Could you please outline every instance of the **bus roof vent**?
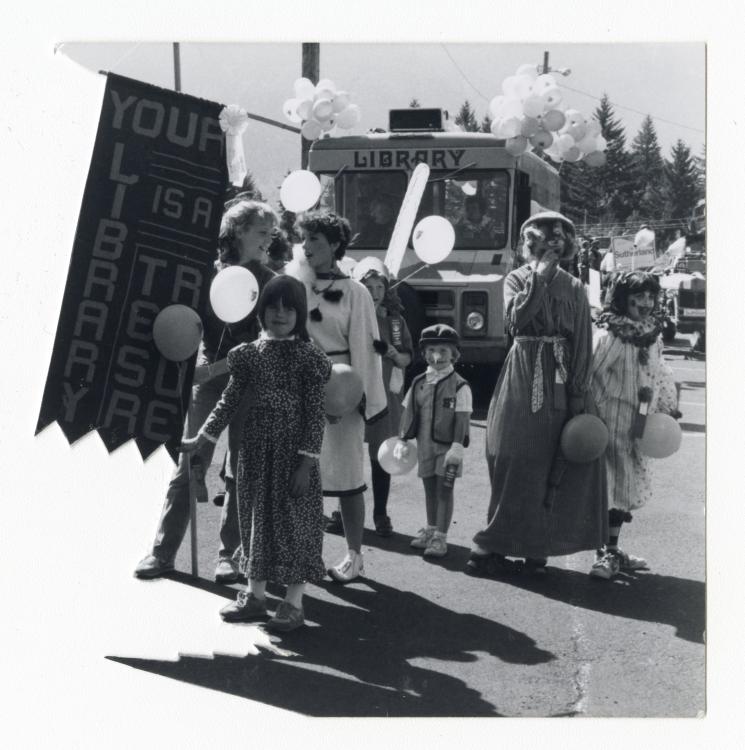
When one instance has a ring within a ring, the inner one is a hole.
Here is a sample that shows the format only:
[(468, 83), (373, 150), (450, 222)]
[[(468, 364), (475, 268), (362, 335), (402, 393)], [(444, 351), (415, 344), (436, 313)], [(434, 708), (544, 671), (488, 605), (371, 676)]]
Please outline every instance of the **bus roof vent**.
[(389, 128), (390, 132), (412, 132), (443, 131), (443, 111), (438, 109), (412, 108), (410, 109), (394, 109), (389, 111)]

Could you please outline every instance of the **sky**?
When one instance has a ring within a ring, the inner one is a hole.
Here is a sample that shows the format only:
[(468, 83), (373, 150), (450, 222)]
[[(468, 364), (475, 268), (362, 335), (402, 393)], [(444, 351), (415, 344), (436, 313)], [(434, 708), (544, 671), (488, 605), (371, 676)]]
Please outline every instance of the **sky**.
[[(595, 110), (603, 93), (607, 93), (624, 128), (629, 147), (646, 114), (652, 115), (663, 155), (667, 158), (674, 143), (681, 138), (696, 155), (701, 154), (705, 140), (705, 46), (704, 42), (628, 43), (565, 43), (547, 42), (531, 44), (435, 43), (405, 43), (349, 44), (330, 42), (320, 44), (320, 75), (352, 94), (352, 101), (360, 106), (363, 119), (350, 133), (363, 133), (372, 127), (387, 127), (388, 109), (405, 107), (416, 97), (423, 107), (445, 108), (453, 116), (467, 99), (481, 121), (492, 98), (501, 92), (502, 81), (524, 63), (542, 64), (546, 50), (551, 68), (572, 70), (568, 76), (555, 75), (568, 105), (590, 116)], [(283, 102), (293, 96), (293, 83), (301, 74), (301, 43), (232, 43), (179, 43), (182, 91), (225, 104), (239, 104), (249, 112), (288, 123), (281, 112)], [(110, 71), (168, 88), (174, 87), (173, 44), (139, 42), (135, 39), (130, 42), (106, 43), (63, 43), (57, 51), (92, 71)], [(247, 163), (265, 197), (273, 201), (286, 171), (299, 167), (299, 136), (252, 120), (244, 139)]]

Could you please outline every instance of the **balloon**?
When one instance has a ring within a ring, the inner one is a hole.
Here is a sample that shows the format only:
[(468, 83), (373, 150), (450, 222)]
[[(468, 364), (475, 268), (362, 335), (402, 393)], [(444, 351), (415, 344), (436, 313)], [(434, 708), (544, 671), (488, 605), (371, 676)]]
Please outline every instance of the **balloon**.
[(321, 79), (316, 86), (316, 91), (328, 90), (333, 93), (336, 93), (336, 88), (334, 83), (329, 79)]
[(400, 460), (395, 459), (393, 455), (393, 450), (398, 441), (397, 437), (393, 436), (382, 442), (379, 448), (377, 456), (379, 463), (386, 472), (391, 475), (401, 475), (407, 473), (417, 465), (417, 452), (416, 441), (407, 441), (407, 445), (409, 449), (406, 457)]
[(519, 135), (521, 128), (521, 120), (516, 117), (510, 117), (500, 121), (497, 134), (499, 138), (511, 138)]
[(327, 89), (317, 89), (312, 101), (317, 102), (326, 99), (332, 102), (335, 96), (335, 92)]
[(647, 416), (643, 434), (639, 441), (639, 449), (644, 455), (654, 458), (666, 458), (672, 455), (679, 449), (682, 439), (682, 431), (676, 420), (668, 414), (654, 413)]
[(574, 146), (575, 144), (574, 138), (568, 133), (565, 133), (560, 135), (557, 139), (557, 145), (559, 149), (559, 152), (563, 154), (566, 150)]
[(516, 81), (515, 86), (516, 97), (523, 101), (531, 95), (533, 80), (530, 76), (522, 75), (515, 76)]
[(215, 313), (219, 319), (228, 324), (237, 322), (245, 318), (254, 308), (258, 298), (259, 290), (258, 283), (253, 273), (242, 266), (230, 266), (220, 271), (212, 281), (209, 292), (210, 302)]
[(492, 122), (490, 128), (491, 133), (497, 137), (501, 137), (500, 134), (501, 122), (502, 122), (501, 118), (495, 118)]
[(155, 319), (153, 326), (153, 337), (155, 345), (162, 356), (169, 360), (178, 362), (188, 359), (197, 351), (202, 337), (203, 327), (199, 315), (191, 308), (184, 305), (177, 304), (168, 306), (161, 310)]
[(285, 101), (282, 108), (284, 114), (291, 122), (298, 123), (302, 120), (297, 111), (300, 100), (296, 98), (292, 98)]
[(525, 117), (522, 121), (520, 132), (520, 136), (529, 137), (539, 130), (541, 127), (541, 122), (537, 118), (529, 117)]
[(527, 117), (534, 118), (542, 114), (545, 108), (545, 102), (541, 97), (535, 96), (530, 96), (523, 101), (523, 112)]
[(591, 167), (600, 167), (604, 165), (606, 161), (606, 157), (604, 151), (597, 150), (592, 152), (585, 155), (583, 159), (586, 164)]
[(461, 184), (461, 189), (465, 195), (476, 195), (478, 190), (476, 182), (468, 181)]
[(582, 139), (577, 142), (577, 146), (584, 154), (590, 153), (597, 150), (596, 140), (596, 136), (586, 134)]
[(310, 99), (298, 99), (297, 113), (301, 120), (307, 120), (311, 117), (313, 105), (313, 101)]
[(575, 463), (584, 463), (594, 461), (603, 454), (608, 444), (609, 434), (606, 425), (596, 416), (589, 414), (580, 414), (569, 420), (563, 428), (560, 438), (560, 443), (562, 452), (568, 461)]
[(538, 74), (535, 64), (523, 64), (518, 68), (516, 72), (516, 76), (529, 76), (533, 81), (537, 78)]
[(350, 104), (342, 111), (337, 116), (337, 120), (336, 120), (338, 127), (345, 129), (349, 129), (355, 126), (361, 120), (361, 114), (359, 106), (354, 104)]
[(491, 101), (489, 105), (489, 112), (493, 118), (499, 118), (502, 113), (502, 109), (506, 99), (503, 95), (499, 95), (494, 97)]
[(313, 141), (319, 138), (322, 132), (321, 124), (316, 119), (308, 119), (301, 128), (301, 136), (307, 140)]
[(350, 102), (350, 96), (348, 92), (344, 91), (337, 91), (335, 96), (333, 100), (333, 109), (334, 113), (338, 113), (346, 109)]
[(519, 81), (517, 76), (509, 76), (503, 80), (502, 84), (502, 88), (504, 95), (508, 98), (514, 98), (518, 97), (518, 91)]
[(544, 102), (547, 109), (556, 109), (561, 103), (563, 98), (560, 90), (557, 86), (543, 90), (541, 97)]
[(364, 390), (362, 379), (349, 365), (338, 363), (333, 365), (330, 377), (325, 387), (325, 412), (332, 416), (343, 416), (357, 408), (362, 398)]
[(336, 120), (329, 118), (320, 123), (321, 124), (321, 128), (323, 132), (328, 132), (332, 130), (336, 125)]
[(451, 252), (455, 242), (455, 232), (453, 226), (446, 218), (436, 215), (431, 215), (420, 220), (415, 227), (413, 233), (413, 243), (416, 254), (423, 262), (432, 265), (438, 263), (446, 258)]
[(565, 123), (565, 116), (561, 111), (554, 109), (550, 109), (542, 116), (542, 123), (546, 130), (553, 131), (557, 131), (563, 127)]
[(564, 151), (562, 155), (565, 160), (570, 162), (574, 162), (579, 161), (582, 157), (582, 153), (578, 147), (575, 145)]
[(598, 135), (596, 138), (597, 151), (605, 151), (607, 146), (607, 141), (602, 135)]
[(542, 150), (550, 146), (553, 142), (553, 135), (549, 132), (545, 130), (539, 130), (529, 139), (531, 144), (534, 148)]
[(570, 127), (567, 132), (573, 137), (575, 141), (579, 141), (583, 139), (587, 132), (587, 128), (585, 123), (578, 123)]
[(333, 113), (333, 105), (330, 98), (322, 98), (316, 100), (312, 108), (313, 117), (320, 122), (330, 118)]
[(524, 115), (522, 102), (516, 98), (506, 98), (502, 106), (501, 115), (503, 119), (516, 118), (520, 118)]
[(295, 94), (298, 99), (313, 99), (315, 92), (315, 85), (307, 78), (303, 77), (295, 80), (293, 87)]
[(587, 133), (588, 135), (597, 136), (601, 134), (601, 126), (597, 120), (592, 120), (586, 123)]
[(537, 77), (533, 83), (533, 90), (540, 95), (547, 90), (553, 88), (557, 88), (557, 83), (554, 77), (549, 74), (542, 74), (537, 76)]
[(519, 135), (507, 140), (505, 146), (506, 150), (513, 156), (518, 156), (526, 151), (528, 147), (528, 142), (527, 138), (521, 135)]
[(295, 213), (309, 209), (316, 204), (321, 194), (321, 185), (316, 175), (307, 170), (294, 170), (284, 180), (280, 189), (280, 200), (286, 209)]

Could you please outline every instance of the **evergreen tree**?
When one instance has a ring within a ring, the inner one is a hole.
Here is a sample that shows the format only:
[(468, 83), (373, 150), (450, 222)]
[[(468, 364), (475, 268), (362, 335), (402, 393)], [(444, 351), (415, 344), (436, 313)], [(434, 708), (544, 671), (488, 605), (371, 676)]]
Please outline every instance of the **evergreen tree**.
[(409, 108), (421, 108), (421, 104), (417, 98), (412, 98), (410, 102), (409, 103)]
[(480, 128), (481, 132), (487, 133), (491, 133), (491, 128), (493, 120), (487, 111), (483, 119)]
[(666, 165), (665, 172), (667, 180), (667, 202), (670, 218), (688, 221), (699, 196), (699, 175), (689, 147), (679, 138), (672, 149), (671, 159)]
[(651, 117), (647, 115), (642, 123), (641, 127), (632, 144), (631, 152), (632, 170), (637, 192), (636, 199), (633, 203), (636, 212), (641, 220), (653, 221), (663, 217), (665, 205), (665, 186), (664, 163), (653, 122)]
[(706, 144), (703, 144), (700, 156), (694, 156), (694, 163), (696, 167), (698, 178), (698, 190), (699, 188), (698, 198), (701, 199), (706, 197)]
[(478, 132), (480, 128), (477, 118), (468, 100), (466, 100), (461, 106), (453, 122), (467, 132)]

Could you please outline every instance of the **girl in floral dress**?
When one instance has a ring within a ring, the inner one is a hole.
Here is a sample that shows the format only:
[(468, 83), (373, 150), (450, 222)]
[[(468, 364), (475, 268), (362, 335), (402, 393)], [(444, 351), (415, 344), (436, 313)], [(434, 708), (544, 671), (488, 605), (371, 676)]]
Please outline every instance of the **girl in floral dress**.
[(611, 282), (604, 312), (598, 317), (591, 371), (591, 390), (601, 418), (608, 427), (610, 438), (605, 457), (608, 484), (609, 528), (608, 542), (598, 553), (589, 575), (608, 580), (621, 571), (631, 571), (647, 568), (645, 559), (624, 552), (617, 547), (622, 524), (631, 520), (631, 511), (644, 505), (651, 495), (649, 461), (640, 451), (637, 439), (641, 430), (636, 416), (660, 412), (677, 417), (677, 391), (671, 369), (662, 357), (661, 322), (654, 314), (660, 289), (658, 279), (650, 273), (636, 271), (620, 273)]
[(243, 553), (241, 565), (249, 580), (249, 590), (240, 592), (236, 601), (221, 609), (223, 620), (231, 622), (257, 620), (267, 616), (265, 589), (268, 580), (287, 585), (286, 595), (266, 627), (287, 632), (304, 624), (302, 600), (306, 583), (321, 580), (325, 572), (322, 558), (323, 514), (319, 460), (324, 430), (324, 386), (331, 373), (331, 361), (309, 339), (306, 327), (307, 307), (304, 286), (291, 277), (279, 276), (268, 282), (259, 299), (257, 312), (263, 331), (258, 341), (236, 347), (228, 353), (230, 380), (220, 400), (195, 438), (182, 443), (183, 451), (195, 451), (206, 441), (216, 442), (247, 391), (249, 402), (239, 457), (237, 486)]

